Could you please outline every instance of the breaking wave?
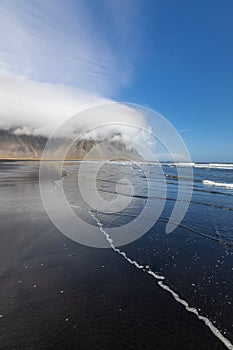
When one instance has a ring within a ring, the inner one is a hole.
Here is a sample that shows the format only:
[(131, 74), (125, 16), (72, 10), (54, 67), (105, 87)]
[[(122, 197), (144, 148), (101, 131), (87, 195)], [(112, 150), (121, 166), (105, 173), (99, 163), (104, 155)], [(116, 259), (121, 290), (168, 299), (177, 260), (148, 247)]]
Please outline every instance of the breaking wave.
[(204, 185), (211, 186), (221, 187), (229, 189), (233, 189), (233, 184), (231, 183), (221, 183), (208, 180), (204, 180), (202, 181)]
[(171, 166), (189, 167), (199, 168), (212, 169), (218, 169), (233, 170), (233, 164), (231, 163), (196, 163), (192, 162), (188, 163), (182, 162), (178, 162), (180, 163), (175, 163), (167, 164)]

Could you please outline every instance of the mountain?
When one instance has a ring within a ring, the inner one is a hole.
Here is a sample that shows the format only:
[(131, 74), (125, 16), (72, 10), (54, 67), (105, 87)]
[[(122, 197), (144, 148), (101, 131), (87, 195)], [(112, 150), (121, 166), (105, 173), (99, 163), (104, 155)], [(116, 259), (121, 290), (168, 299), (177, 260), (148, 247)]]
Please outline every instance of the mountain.
[[(107, 143), (91, 139), (82, 139), (72, 145), (66, 157), (67, 160), (74, 160), (83, 159), (86, 154), (91, 151), (91, 159), (96, 160), (115, 159), (126, 160), (129, 158), (136, 161), (143, 159), (136, 149), (131, 148), (129, 149), (124, 142), (115, 140), (110, 141)], [(41, 158), (44, 149), (48, 140), (49, 139), (43, 136), (23, 135), (16, 135), (13, 130), (6, 130), (0, 129), (0, 159), (24, 159), (37, 160)], [(54, 140), (49, 156), (49, 159), (61, 159), (60, 155), (64, 149), (66, 141), (61, 138)]]

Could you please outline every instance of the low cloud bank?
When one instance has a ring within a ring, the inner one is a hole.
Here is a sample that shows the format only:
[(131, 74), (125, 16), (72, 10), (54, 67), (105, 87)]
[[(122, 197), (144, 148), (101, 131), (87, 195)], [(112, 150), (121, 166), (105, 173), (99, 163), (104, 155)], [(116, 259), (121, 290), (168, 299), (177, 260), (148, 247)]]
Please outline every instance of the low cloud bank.
[[(76, 88), (73, 88), (62, 85), (39, 82), (22, 77), (9, 76), (5, 75), (0, 78), (0, 129), (13, 129), (15, 134), (20, 135), (40, 135), (49, 137), (54, 130), (74, 115), (82, 111), (100, 104), (105, 104), (114, 102), (103, 97), (85, 92)], [(81, 113), (75, 118), (74, 125), (70, 124), (68, 128), (60, 128), (66, 137), (72, 130), (71, 126), (77, 128), (79, 132), (96, 127), (83, 134), (85, 138), (101, 139), (111, 137), (119, 137), (124, 139), (128, 139), (136, 137), (142, 132), (138, 129), (127, 126), (127, 124), (134, 124), (148, 130), (145, 120), (139, 113), (125, 105), (116, 104), (114, 108), (106, 105), (101, 108), (97, 108), (98, 113), (91, 111), (85, 115)], [(104, 124), (109, 124), (102, 127), (97, 127)]]

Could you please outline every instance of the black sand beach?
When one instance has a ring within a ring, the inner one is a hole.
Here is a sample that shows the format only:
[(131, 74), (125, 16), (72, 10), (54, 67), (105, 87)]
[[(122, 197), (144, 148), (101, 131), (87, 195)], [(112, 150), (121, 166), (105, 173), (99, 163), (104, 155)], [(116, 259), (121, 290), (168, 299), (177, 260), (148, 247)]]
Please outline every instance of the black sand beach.
[[(118, 349), (226, 349), (226, 345), (208, 326), (193, 313), (189, 311), (167, 291), (160, 287), (157, 280), (142, 269), (137, 268), (112, 249), (90, 248), (69, 240), (54, 227), (44, 210), (40, 197), (38, 181), (38, 162), (1, 162), (0, 167), (1, 206), (0, 283), (0, 349), (7, 349)], [(233, 233), (232, 223), (233, 193), (230, 189), (220, 189), (204, 186), (201, 179), (207, 175), (202, 167), (195, 176), (194, 196), (188, 212), (182, 224), (169, 236), (164, 233), (169, 209), (173, 202), (172, 195), (176, 194), (177, 179), (171, 176), (169, 191), (171, 196), (161, 218), (149, 232), (138, 240), (121, 248), (132, 260), (149, 267), (165, 277), (164, 283), (168, 286), (201, 315), (207, 317), (229, 343), (233, 342), (233, 324), (232, 320), (233, 286), (232, 274), (233, 262), (232, 237)], [(166, 173), (170, 176), (173, 171), (173, 167), (166, 167)], [(216, 177), (220, 171), (230, 172), (229, 170), (214, 170)]]

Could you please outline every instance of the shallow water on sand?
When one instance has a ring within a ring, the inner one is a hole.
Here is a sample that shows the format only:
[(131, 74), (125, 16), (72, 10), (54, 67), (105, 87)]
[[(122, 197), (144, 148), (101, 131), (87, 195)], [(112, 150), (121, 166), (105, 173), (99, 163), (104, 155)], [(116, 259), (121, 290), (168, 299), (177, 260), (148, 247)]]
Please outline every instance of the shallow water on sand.
[[(38, 162), (2, 162), (0, 166), (0, 180), (1, 196), (0, 201), (1, 215), (0, 230), (1, 235), (0, 254), (0, 348), (5, 349), (108, 349), (110, 346), (115, 349), (223, 349), (227, 346), (197, 315), (190, 312), (166, 290), (162, 289), (151, 275), (131, 263), (111, 248), (103, 249), (86, 247), (70, 240), (59, 232), (50, 221), (43, 207), (40, 197), (38, 181)], [(194, 188), (192, 200), (187, 214), (179, 227), (171, 234), (165, 234), (165, 227), (176, 198), (179, 180), (174, 166), (164, 165), (163, 170), (166, 175), (167, 185), (167, 198), (164, 210), (159, 220), (148, 233), (134, 242), (120, 248), (132, 262), (136, 262), (164, 277), (163, 283), (176, 293), (201, 315), (206, 317), (229, 342), (228, 349), (233, 340), (233, 322), (232, 318), (233, 294), (233, 252), (232, 248), (233, 238), (233, 190), (228, 186), (219, 186), (219, 184), (233, 184), (232, 169), (194, 167)], [(94, 212), (106, 233), (109, 227), (121, 225), (134, 219), (142, 209), (145, 202), (148, 198), (146, 178), (136, 165), (128, 164), (110, 164), (107, 168), (103, 168), (98, 180), (98, 187), (104, 197), (115, 191), (119, 172), (134, 179), (137, 191), (128, 208), (124, 212), (109, 215)], [(74, 189), (77, 183), (77, 164), (67, 163), (64, 167), (68, 175), (64, 177), (63, 186), (68, 200), (74, 207), (74, 211), (82, 218), (84, 223), (89, 222), (99, 228), (94, 218), (90, 214), (90, 209)], [(156, 171), (151, 164), (146, 166), (145, 171)], [(92, 163), (88, 171), (92, 171)], [(85, 225), (77, 229), (84, 229)]]

